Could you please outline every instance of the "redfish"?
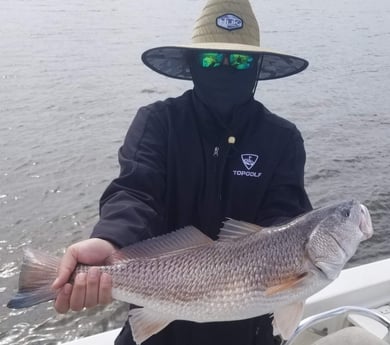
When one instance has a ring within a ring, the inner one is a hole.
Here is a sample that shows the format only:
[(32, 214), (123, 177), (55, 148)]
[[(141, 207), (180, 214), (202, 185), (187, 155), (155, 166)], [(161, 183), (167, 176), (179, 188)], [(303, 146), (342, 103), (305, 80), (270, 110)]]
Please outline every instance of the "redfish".
[[(225, 222), (217, 241), (212, 240), (200, 231), (191, 226), (126, 247), (107, 259), (107, 264), (98, 268), (112, 275), (113, 286), (112, 297), (141, 307), (130, 310), (129, 320), (136, 343), (140, 344), (175, 320), (186, 320), (198, 322), (230, 321), (250, 318), (273, 312), (274, 327), (285, 339), (289, 338), (301, 320), (305, 300), (334, 280), (357, 249), (360, 242), (372, 237), (373, 231), (370, 215), (366, 207), (355, 201), (347, 201), (311, 211), (283, 225), (265, 228), (252, 224), (230, 219)], [(26, 249), (19, 280), (19, 292), (7, 305), (11, 308), (23, 308), (56, 298), (57, 291), (52, 290), (51, 285), (57, 275), (59, 259)], [(74, 273), (88, 271), (89, 266), (79, 265)]]

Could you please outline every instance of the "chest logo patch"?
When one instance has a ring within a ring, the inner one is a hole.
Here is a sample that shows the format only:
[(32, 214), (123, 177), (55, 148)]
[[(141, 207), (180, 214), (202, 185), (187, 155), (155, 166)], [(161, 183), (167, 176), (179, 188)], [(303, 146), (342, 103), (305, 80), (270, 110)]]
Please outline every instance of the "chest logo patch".
[(241, 157), (241, 159), (244, 165), (247, 169), (247, 170), (251, 170), (258, 160), (259, 156), (255, 154), (242, 154)]

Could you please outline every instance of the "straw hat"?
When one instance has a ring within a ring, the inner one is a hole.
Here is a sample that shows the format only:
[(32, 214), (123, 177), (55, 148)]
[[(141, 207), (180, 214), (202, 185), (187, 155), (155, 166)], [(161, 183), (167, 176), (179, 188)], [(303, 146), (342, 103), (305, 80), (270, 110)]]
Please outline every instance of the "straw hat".
[(308, 62), (301, 58), (276, 52), (262, 48), (260, 42), (259, 26), (250, 4), (248, 0), (209, 0), (195, 23), (192, 38), (192, 43), (188, 45), (156, 47), (146, 51), (142, 54), (142, 60), (146, 66), (159, 73), (174, 78), (188, 80), (192, 79), (188, 61), (188, 53), (196, 50), (244, 52), (258, 55), (260, 64), (258, 80), (266, 80), (286, 77), (301, 72), (308, 66)]

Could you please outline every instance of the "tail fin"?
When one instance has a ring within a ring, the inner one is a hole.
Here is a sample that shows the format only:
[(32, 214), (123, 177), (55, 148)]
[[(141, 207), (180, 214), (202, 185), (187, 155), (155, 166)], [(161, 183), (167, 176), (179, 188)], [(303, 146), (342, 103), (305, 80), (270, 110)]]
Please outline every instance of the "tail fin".
[(15, 297), (10, 300), (7, 305), (8, 308), (19, 309), (29, 307), (44, 302), (55, 299), (58, 291), (52, 289), (51, 286), (57, 276), (57, 271), (60, 259), (27, 248), (24, 252), (24, 256), (19, 279), (19, 290)]

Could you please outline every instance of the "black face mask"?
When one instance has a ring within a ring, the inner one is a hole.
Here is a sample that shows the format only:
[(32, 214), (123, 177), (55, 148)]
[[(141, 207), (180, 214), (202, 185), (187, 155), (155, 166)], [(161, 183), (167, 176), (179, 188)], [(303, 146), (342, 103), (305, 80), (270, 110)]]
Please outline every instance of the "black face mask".
[(196, 94), (205, 105), (215, 111), (221, 114), (228, 114), (236, 107), (252, 99), (257, 83), (257, 62), (252, 65), (249, 69), (243, 70), (238, 70), (226, 65), (213, 68), (204, 68), (197, 62), (194, 56), (190, 61), (190, 65), (194, 86), (194, 90)]

